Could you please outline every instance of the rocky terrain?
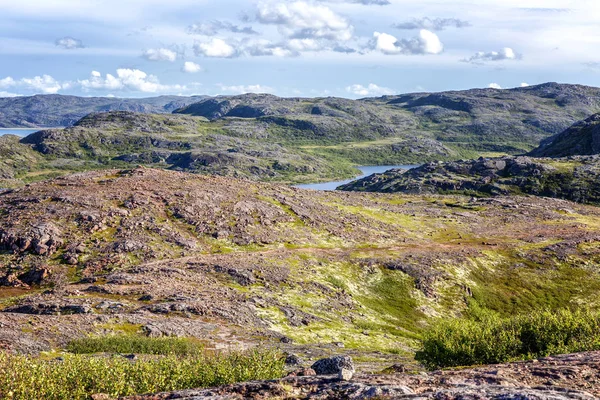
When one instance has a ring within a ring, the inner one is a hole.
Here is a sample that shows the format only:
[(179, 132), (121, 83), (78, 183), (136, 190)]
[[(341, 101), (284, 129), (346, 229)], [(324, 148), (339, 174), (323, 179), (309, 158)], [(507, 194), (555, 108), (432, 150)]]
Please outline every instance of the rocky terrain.
[(142, 99), (129, 99), (93, 97), (82, 97), (58, 95), (35, 95), (4, 98), (0, 98), (0, 128), (25, 128), (64, 127), (72, 125), (85, 116), (93, 112), (126, 111), (145, 113), (169, 113), (177, 109), (198, 101), (204, 97), (200, 96), (187, 97), (173, 96), (164, 96)]
[(163, 115), (126, 112), (111, 112), (88, 115), (69, 128), (44, 130), (22, 139), (9, 135), (0, 137), (0, 187), (12, 187), (27, 182), (84, 170), (144, 165), (199, 173), (251, 178), (257, 180), (271, 180), (283, 182), (327, 179), (354, 174), (354, 169), (347, 163), (342, 165), (322, 157), (312, 155), (297, 148), (263, 140), (239, 137), (228, 134), (221, 123), (210, 123), (206, 119), (180, 115)]
[(565, 131), (542, 142), (540, 146), (525, 156), (507, 156), (499, 158), (480, 158), (476, 160), (467, 160), (444, 162), (432, 162), (406, 172), (402, 170), (391, 170), (381, 174), (376, 174), (340, 187), (341, 190), (393, 193), (400, 192), (417, 194), (428, 193), (459, 193), (480, 196), (493, 196), (517, 194), (527, 194), (565, 199), (577, 202), (596, 204), (600, 203), (600, 123), (600, 114), (596, 114), (583, 121), (576, 123)]
[(355, 356), (370, 370), (382, 369), (381, 363), (410, 359), (421, 330), (441, 316), (467, 314), (474, 309), (494, 310), (504, 316), (535, 309), (563, 307), (573, 304), (597, 305), (600, 276), (594, 266), (600, 259), (599, 237), (600, 209), (560, 200), (531, 197), (481, 199), (458, 196), (317, 192), (229, 178), (203, 176), (163, 170), (139, 168), (82, 173), (1, 192), (0, 201), (0, 347), (34, 354), (62, 346), (70, 340), (91, 333), (136, 332), (152, 336), (173, 335), (198, 337), (211, 348), (246, 348), (260, 344), (276, 345), (307, 360), (339, 351)]
[(411, 170), (391, 170), (381, 174), (376, 174), (340, 187), (341, 190), (391, 193), (398, 192), (417, 194), (432, 193), (459, 193), (477, 196), (504, 196), (516, 194), (527, 194), (565, 199), (577, 202), (596, 204), (600, 204), (600, 156), (578, 156), (557, 159), (506, 156), (501, 158), (482, 158), (475, 160), (465, 160), (453, 162), (433, 162)]
[(600, 154), (600, 114), (596, 114), (583, 121), (577, 123), (565, 131), (557, 135), (543, 141), (540, 146), (529, 153), (531, 156), (540, 157), (564, 157), (576, 155), (591, 155)]
[(395, 372), (392, 368), (386, 375), (357, 374), (349, 381), (341, 380), (336, 376), (290, 376), (281, 380), (245, 383), (204, 390), (194, 390), (135, 397), (128, 400), (207, 399), (294, 399), (298, 398), (321, 399), (478, 399), (517, 399), (560, 400), (566, 399), (591, 400), (600, 397), (600, 353), (593, 352), (551, 357), (528, 362), (487, 366), (468, 369), (439, 371), (431, 373), (406, 374), (398, 373), (402, 368), (398, 365)]
[[(357, 175), (356, 165), (420, 164), (426, 162), (506, 154), (522, 154), (537, 146), (539, 142), (560, 132), (576, 121), (600, 110), (598, 89), (574, 85), (545, 84), (533, 87), (507, 90), (484, 89), (434, 94), (416, 94), (357, 100), (333, 98), (301, 99), (252, 94), (229, 97), (206, 98), (175, 110), (173, 116), (164, 113), (188, 102), (189, 98), (172, 99), (165, 97), (110, 104), (96, 109), (131, 109), (144, 112), (116, 111), (89, 114), (66, 129), (52, 129), (39, 132), (21, 140), (11, 136), (0, 137), (0, 187), (14, 187), (30, 182), (86, 170), (127, 167), (137, 165), (285, 183), (302, 183), (343, 179)], [(39, 100), (76, 102), (80, 99), (55, 96)], [(101, 102), (107, 99), (90, 99)]]
[[(600, 110), (600, 89), (576, 85), (547, 84), (507, 90), (481, 89), (436, 93), (419, 93), (358, 100), (354, 101), (336, 98), (315, 99), (295, 98), (284, 99), (269, 95), (247, 95), (205, 99), (174, 112), (206, 117), (211, 120), (227, 120), (235, 117), (241, 133), (255, 135), (256, 122), (269, 127), (267, 134), (278, 139), (283, 136), (289, 139), (322, 142), (328, 139), (330, 147), (320, 148), (352, 158), (360, 164), (360, 155), (337, 146), (341, 142), (364, 141), (363, 150), (380, 152), (392, 145), (396, 152), (402, 151), (407, 162), (413, 154), (423, 155), (425, 149), (438, 153), (438, 159), (476, 151), (517, 153), (527, 151), (549, 136), (560, 133), (575, 122)], [(386, 138), (397, 138), (383, 143), (377, 141)], [(413, 142), (413, 148), (407, 148), (406, 142)]]
[[(122, 99), (80, 98), (64, 96), (39, 96), (0, 100), (0, 126), (69, 126), (88, 113), (121, 110), (143, 113), (159, 113), (172, 112), (191, 115), (206, 123), (202, 131), (217, 132), (220, 136), (208, 142), (190, 144), (201, 153), (221, 152), (218, 162), (227, 165), (227, 171), (210, 167), (198, 171), (230, 175), (234, 170), (246, 177), (250, 176), (243, 158), (221, 153), (230, 148), (252, 148), (250, 156), (268, 160), (274, 158), (261, 153), (277, 151), (261, 148), (267, 143), (305, 158), (300, 162), (305, 165), (327, 164), (339, 173), (314, 173), (310, 171), (297, 171), (285, 154), (278, 155), (284, 163), (275, 169), (283, 170), (255, 174), (262, 180), (293, 181), (297, 182), (349, 177), (356, 173), (352, 165), (419, 164), (423, 162), (508, 154), (523, 154), (538, 146), (541, 141), (563, 131), (574, 123), (600, 111), (600, 89), (584, 86), (549, 83), (536, 86), (506, 90), (482, 89), (437, 93), (421, 93), (356, 100), (337, 98), (284, 98), (263, 94), (232, 96), (185, 98)], [(146, 165), (153, 165), (164, 158), (164, 150), (138, 143), (133, 154), (121, 153), (122, 147), (109, 152)], [(139, 116), (140, 124), (132, 124), (132, 117), (120, 133), (113, 131), (112, 135), (120, 136), (132, 129), (150, 136), (160, 136), (164, 131), (148, 129), (144, 116)], [(193, 127), (182, 123), (178, 128), (182, 140), (198, 133)], [(78, 160), (68, 159), (57, 164), (71, 171)], [(88, 119), (86, 129), (99, 129), (108, 118), (102, 117), (96, 126)], [(201, 156), (200, 162), (182, 161), (195, 166), (212, 163)], [(81, 141), (78, 146), (96, 145)], [(182, 120), (173, 116), (173, 125)], [(130, 142), (125, 136), (117, 141)], [(171, 167), (180, 162), (166, 162)], [(114, 138), (105, 145), (116, 144)], [(82, 151), (82, 159), (90, 155)]]

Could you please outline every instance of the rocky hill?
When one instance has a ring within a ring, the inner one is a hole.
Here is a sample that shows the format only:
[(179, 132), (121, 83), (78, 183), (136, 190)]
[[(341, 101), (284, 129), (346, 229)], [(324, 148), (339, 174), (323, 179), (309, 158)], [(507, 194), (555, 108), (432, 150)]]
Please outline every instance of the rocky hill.
[(355, 100), (336, 98), (280, 98), (275, 96), (253, 94), (207, 98), (162, 97), (149, 99), (129, 99), (83, 98), (55, 95), (0, 99), (0, 126), (12, 127), (51, 126), (69, 126), (88, 113), (115, 110), (123, 110), (147, 113), (171, 112), (203, 117), (222, 124), (229, 135), (245, 138), (252, 138), (302, 146), (312, 154), (345, 159), (354, 164), (407, 163), (475, 157), (487, 153), (522, 154), (538, 146), (540, 141), (563, 131), (574, 123), (600, 111), (600, 89), (585, 86), (550, 83), (536, 86), (506, 90), (482, 89), (436, 93), (420, 93)]
[(240, 137), (230, 134), (220, 122), (209, 122), (203, 118), (182, 115), (156, 114), (144, 114), (128, 112), (112, 112), (91, 114), (77, 122), (74, 126), (64, 129), (43, 130), (22, 139), (12, 136), (0, 136), (0, 187), (12, 187), (27, 182), (84, 170), (144, 165), (190, 172), (249, 178), (256, 180), (271, 180), (283, 182), (306, 181), (335, 178), (339, 176), (352, 176), (355, 172), (349, 163), (342, 164), (306, 152), (299, 148), (253, 138)]
[[(541, 140), (561, 132), (574, 123), (600, 110), (600, 88), (549, 83), (536, 86), (506, 90), (482, 89), (436, 93), (421, 93), (357, 100), (333, 98), (319, 98), (315, 99), (295, 98), (284, 99), (269, 95), (248, 95), (205, 99), (174, 112), (206, 117), (211, 120), (235, 119), (240, 134), (255, 135), (256, 123), (269, 129), (258, 132), (262, 136), (305, 142), (314, 144), (313, 151), (325, 151), (350, 158), (361, 164), (361, 153), (338, 145), (344, 142), (363, 141), (362, 153), (389, 151), (404, 152), (404, 158), (425, 153), (423, 149), (438, 153), (438, 159), (461, 155), (471, 155), (475, 152), (488, 152), (523, 153), (538, 145)], [(406, 144), (413, 142), (412, 148)]]
[[(486, 89), (434, 94), (416, 94), (357, 100), (331, 98), (309, 99), (294, 98), (284, 99), (269, 95), (249, 95), (209, 98), (175, 110), (175, 115), (117, 111), (90, 114), (64, 130), (49, 130), (34, 134), (18, 142), (16, 138), (0, 137), (0, 187), (13, 187), (24, 183), (83, 170), (119, 167), (135, 164), (201, 173), (208, 173), (267, 181), (299, 183), (344, 179), (357, 175), (356, 165), (420, 164), (432, 161), (446, 161), (483, 156), (525, 153), (538, 145), (539, 141), (561, 131), (577, 120), (600, 110), (600, 89), (574, 85), (545, 84), (533, 87), (507, 90)], [(163, 112), (174, 108), (182, 99), (165, 104), (171, 98), (155, 98), (156, 106)], [(60, 102), (80, 100), (56, 96), (39, 98)], [(139, 105), (141, 100), (132, 100), (113, 107)]]
[(564, 157), (576, 155), (591, 155), (600, 154), (600, 114), (595, 114), (587, 119), (577, 123), (565, 131), (557, 135), (543, 141), (540, 146), (529, 153), (531, 156), (540, 157)]
[(583, 156), (559, 159), (520, 157), (509, 156), (500, 158), (484, 158), (451, 162), (433, 162), (408, 171), (400, 170), (391, 170), (381, 174), (376, 174), (340, 187), (339, 190), (391, 193), (398, 192), (418, 194), (431, 193), (459, 193), (477, 196), (491, 196), (525, 194), (566, 199), (577, 202), (596, 204), (600, 204), (600, 156)]
[(492, 310), (503, 316), (577, 304), (597, 305), (600, 276), (591, 266), (600, 261), (599, 237), (600, 209), (554, 199), (530, 197), (480, 199), (458, 196), (317, 192), (230, 178), (204, 176), (163, 170), (136, 168), (82, 173), (0, 192), (0, 347), (34, 353), (63, 345), (71, 339), (94, 333), (134, 332), (155, 336), (170, 335), (198, 337), (210, 348), (250, 347), (259, 343), (282, 346), (285, 350), (310, 359), (333, 351), (359, 355), (368, 365), (410, 359), (421, 331), (440, 317)]
[(202, 98), (201, 96), (193, 97), (167, 96), (139, 99), (104, 98), (100, 97), (82, 97), (58, 95), (37, 95), (31, 96), (0, 98), (0, 128), (26, 128), (49, 127), (62, 127), (71, 126), (83, 117), (93, 112), (122, 111), (128, 111), (144, 113), (170, 113), (174, 110), (195, 102)]

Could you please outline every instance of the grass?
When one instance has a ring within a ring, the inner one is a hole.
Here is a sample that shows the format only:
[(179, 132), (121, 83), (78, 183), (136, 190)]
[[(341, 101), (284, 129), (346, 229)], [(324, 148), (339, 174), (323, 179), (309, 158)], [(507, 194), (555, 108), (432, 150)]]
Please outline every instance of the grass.
[(488, 314), (473, 320), (456, 319), (442, 322), (424, 333), (421, 348), (416, 355), (416, 359), (430, 369), (498, 363), (539, 358), (551, 355), (585, 351), (600, 350), (600, 311), (563, 309), (558, 311), (538, 311), (512, 317), (504, 318)]
[(195, 355), (200, 354), (203, 350), (203, 345), (194, 339), (169, 337), (154, 338), (132, 335), (113, 335), (111, 336), (104, 336), (90, 337), (73, 340), (67, 345), (66, 350), (72, 353), (77, 354), (112, 353), (129, 353), (159, 355)]
[(111, 397), (116, 397), (213, 386), (238, 382), (280, 378), (284, 373), (284, 362), (281, 354), (271, 351), (256, 350), (252, 352), (220, 354), (201, 354), (193, 356), (183, 356), (171, 355), (167, 356), (142, 358), (132, 361), (120, 356), (108, 356), (64, 355), (59, 359), (49, 360), (0, 352), (0, 399), (28, 399), (69, 400), (88, 399), (94, 394), (105, 394)]

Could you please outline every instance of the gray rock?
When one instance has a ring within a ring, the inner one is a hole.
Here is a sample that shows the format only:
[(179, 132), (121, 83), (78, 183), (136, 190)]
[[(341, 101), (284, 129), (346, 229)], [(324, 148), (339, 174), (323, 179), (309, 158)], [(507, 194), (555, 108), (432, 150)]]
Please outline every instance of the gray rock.
[(310, 367), (319, 375), (335, 375), (340, 373), (344, 369), (354, 372), (355, 368), (352, 358), (348, 356), (343, 356), (340, 355), (328, 358), (319, 360)]
[(286, 365), (294, 365), (294, 366), (302, 364), (302, 359), (296, 355), (292, 354), (288, 354), (286, 357), (285, 362)]

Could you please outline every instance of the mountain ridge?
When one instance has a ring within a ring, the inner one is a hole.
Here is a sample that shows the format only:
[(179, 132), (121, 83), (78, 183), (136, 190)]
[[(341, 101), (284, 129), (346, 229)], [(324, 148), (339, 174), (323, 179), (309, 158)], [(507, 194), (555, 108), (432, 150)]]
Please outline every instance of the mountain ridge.
[(46, 128), (70, 126), (85, 116), (93, 112), (110, 111), (131, 111), (161, 113), (168, 113), (187, 104), (198, 100), (203, 96), (193, 97), (169, 96), (167, 95), (141, 99), (135, 98), (91, 97), (84, 97), (52, 94), (54, 95), (41, 95), (0, 98), (0, 128)]

